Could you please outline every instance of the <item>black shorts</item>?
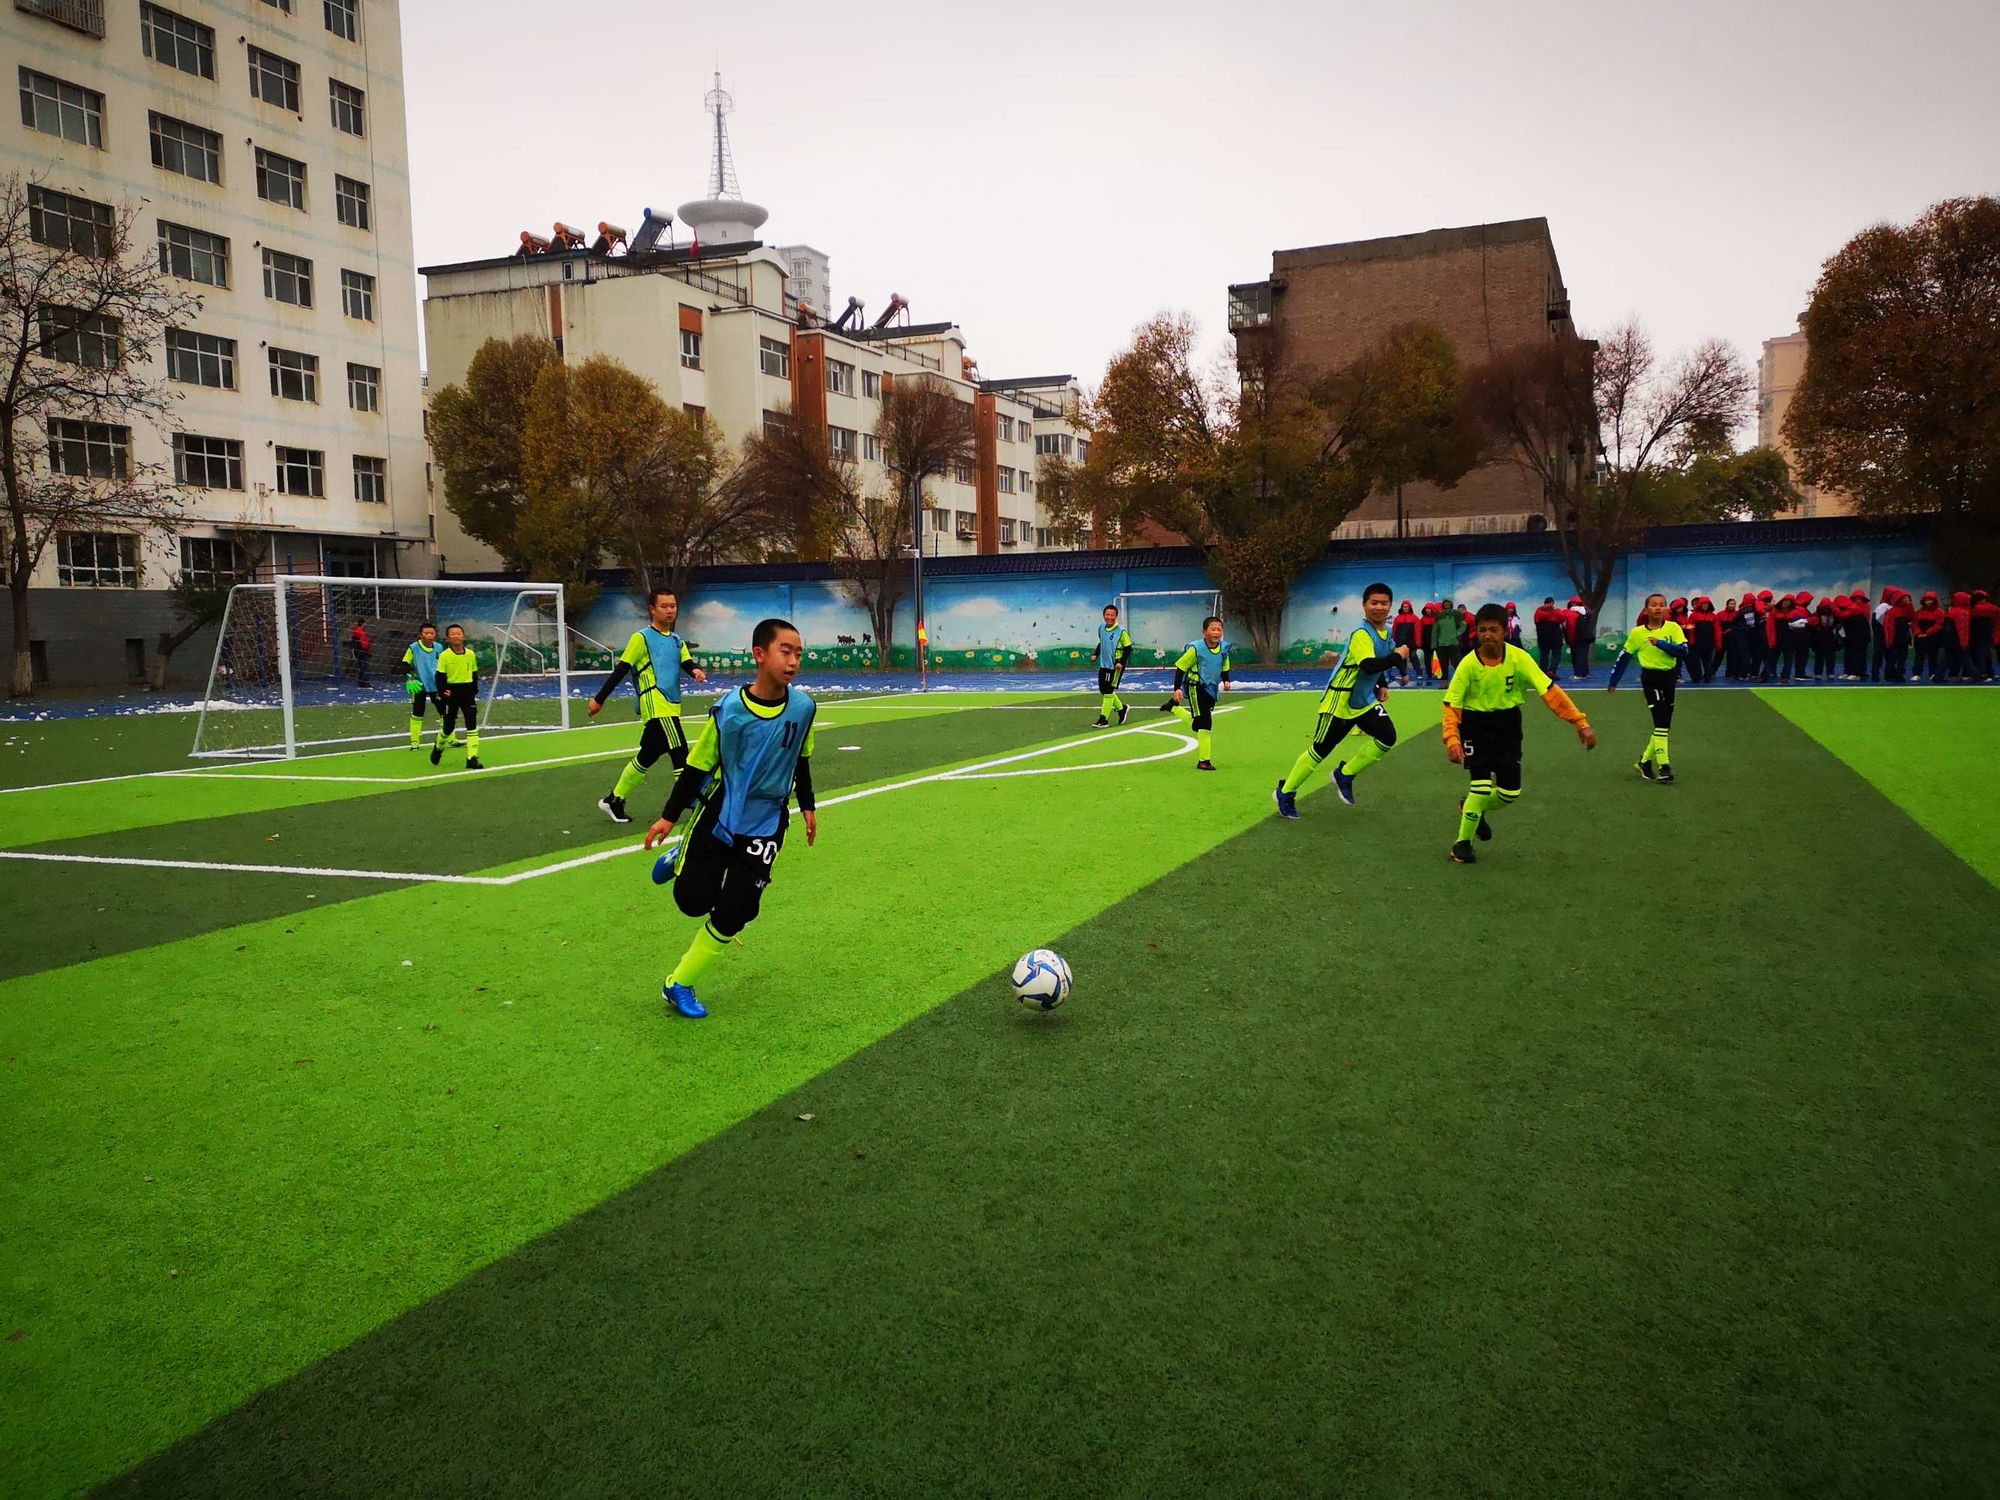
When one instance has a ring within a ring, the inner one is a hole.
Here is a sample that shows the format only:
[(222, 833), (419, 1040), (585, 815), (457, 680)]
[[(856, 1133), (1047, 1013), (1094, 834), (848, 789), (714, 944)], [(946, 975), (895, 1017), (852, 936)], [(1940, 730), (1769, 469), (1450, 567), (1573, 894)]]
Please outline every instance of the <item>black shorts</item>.
[(1122, 669), (1117, 667), (1108, 669), (1100, 667), (1097, 672), (1098, 690), (1101, 695), (1110, 696), (1116, 692)]
[(664, 754), (677, 772), (684, 767), (688, 756), (688, 746), (683, 726), (678, 715), (648, 719), (642, 731), (642, 736), (635, 760), (641, 770), (649, 770)]
[(468, 730), (475, 730), (477, 726), (477, 682), (458, 684), (440, 683), (438, 699), (441, 714), (449, 725), (455, 716), (460, 717)]
[(1675, 703), (1678, 669), (1653, 669), (1641, 668), (1640, 679), (1645, 701), (1652, 714), (1654, 726), (1662, 729), (1670, 727)]
[(441, 715), (444, 711), (444, 704), (440, 693), (434, 690), (425, 689), (419, 684), (410, 688), (410, 718), (421, 719), (425, 716), (426, 704), (434, 705)]
[(1313, 754), (1323, 761), (1352, 730), (1358, 729), (1378, 741), (1385, 750), (1393, 748), (1397, 741), (1396, 727), (1384, 704), (1378, 702), (1357, 716), (1343, 717), (1330, 712), (1321, 714), (1316, 725)]
[(1466, 772), (1476, 779), (1488, 778), (1511, 790), (1519, 790), (1523, 737), (1521, 711), (1517, 708), (1497, 711), (1464, 711), (1459, 725)]
[(1186, 704), (1191, 714), (1191, 727), (1196, 730), (1211, 730), (1213, 713), (1217, 700), (1217, 694), (1197, 683), (1189, 683), (1186, 689)]
[(713, 813), (697, 817), (687, 837), (673, 889), (676, 904), (685, 915), (708, 918), (718, 935), (732, 937), (756, 918), (785, 836), (786, 822), (782, 820), (776, 833), (766, 837), (738, 837), (729, 845), (715, 837)]

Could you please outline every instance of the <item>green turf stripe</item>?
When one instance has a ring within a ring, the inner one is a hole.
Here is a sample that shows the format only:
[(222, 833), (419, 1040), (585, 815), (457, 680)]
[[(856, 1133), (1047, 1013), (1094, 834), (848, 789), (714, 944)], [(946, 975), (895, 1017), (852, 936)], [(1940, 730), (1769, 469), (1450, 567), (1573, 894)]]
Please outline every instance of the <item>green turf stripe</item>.
[[(1217, 721), (1222, 774), (1195, 776), (1184, 758), (1114, 771), (935, 785), (828, 810), (819, 848), (788, 847), (761, 919), (703, 988), (715, 1015), (697, 1027), (661, 1018), (656, 986), (693, 929), (631, 864), (602, 865), (504, 890), (416, 887), (0, 985), (0, 1043), (12, 1099), (0, 1166), (21, 1210), (11, 1315), (27, 1334), (0, 1350), (9, 1372), (11, 1462), (30, 1488), (76, 1484), (114, 1471), (576, 1213), (927, 1009), (1013, 956), (1267, 815), (1264, 773), (1249, 752), (1297, 739), (1298, 704), (1264, 699)], [(1153, 736), (1083, 736), (1071, 755), (1116, 759)]]
[[(2000, 921), (2000, 898), (1840, 766), (1744, 695), (1686, 705), (1676, 729), (1679, 786), (1647, 786), (1628, 767), (1646, 732), (1636, 695), (1592, 706), (1609, 751), (1585, 759), (1545, 715), (1529, 721), (1528, 793), (1471, 870), (1441, 860), (1459, 776), (1431, 756), (1396, 756), (1364, 778), (1358, 810), (1317, 797), (1300, 825), (1262, 824), (1060, 937), (1079, 982), (1066, 1013), (1026, 1017), (991, 978), (616, 1198), (257, 1401), (116, 1488), (150, 1494), (301, 1489), (648, 1493), (1591, 1494), (1978, 1494), (2000, 1464), (1992, 1396), (2000, 1381), (2000, 1193), (1990, 1166), (2000, 1038), (1985, 947), (1962, 939)], [(1053, 839), (1036, 847), (1058, 863), (1007, 899), (1088, 872)], [(1882, 982), (1907, 952), (1922, 954), (1922, 985)]]
[(1770, 706), (1835, 754), (1990, 881), (2000, 885), (2000, 801), (1992, 791), (1993, 747), (2000, 742), (2000, 693), (1982, 689), (1904, 687), (1758, 691)]

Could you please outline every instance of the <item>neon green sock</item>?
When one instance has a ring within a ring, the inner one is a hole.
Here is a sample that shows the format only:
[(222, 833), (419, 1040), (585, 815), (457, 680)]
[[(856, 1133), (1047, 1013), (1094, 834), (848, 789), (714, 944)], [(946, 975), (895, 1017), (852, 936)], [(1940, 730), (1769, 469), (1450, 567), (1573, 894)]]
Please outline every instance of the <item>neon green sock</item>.
[(1193, 716), (1191, 708), (1185, 703), (1173, 705), (1171, 712), (1172, 716), (1180, 720), (1185, 724), (1191, 726)]
[(1360, 738), (1362, 742), (1346, 758), (1341, 768), (1346, 775), (1354, 776), (1380, 760), (1388, 753), (1386, 748), (1371, 736), (1363, 734)]
[(727, 948), (730, 940), (715, 933), (710, 923), (704, 922), (668, 979), (668, 983), (692, 986), (709, 967)]
[(1100, 696), (1100, 717), (1109, 719), (1113, 711), (1114, 699), (1112, 695), (1105, 694)]
[(1110, 709), (1115, 713), (1123, 712), (1125, 708), (1121, 697), (1115, 693), (1110, 696), (1108, 701)]
[(635, 760), (630, 762), (621, 770), (612, 794), (615, 799), (623, 800), (641, 785), (646, 773)]
[(1307, 782), (1322, 760), (1309, 748), (1299, 755), (1282, 786), (1282, 790), (1287, 794), (1296, 794)]
[(413, 717), (410, 721), (410, 743), (413, 748), (421, 745), (423, 720)]
[(1469, 842), (1475, 837), (1481, 819), (1495, 802), (1494, 783), (1489, 779), (1479, 779), (1471, 782), (1469, 792), (1463, 802), (1457, 838), (1461, 842)]
[(1211, 731), (1205, 729), (1196, 731), (1198, 750), (1198, 759), (1203, 760), (1211, 760)]
[(479, 735), (476, 730), (468, 733), (465, 746), (468, 759), (477, 759), (479, 751)]
[(1643, 759), (1662, 765), (1669, 763), (1669, 730), (1655, 728), (1650, 733), (1647, 747)]

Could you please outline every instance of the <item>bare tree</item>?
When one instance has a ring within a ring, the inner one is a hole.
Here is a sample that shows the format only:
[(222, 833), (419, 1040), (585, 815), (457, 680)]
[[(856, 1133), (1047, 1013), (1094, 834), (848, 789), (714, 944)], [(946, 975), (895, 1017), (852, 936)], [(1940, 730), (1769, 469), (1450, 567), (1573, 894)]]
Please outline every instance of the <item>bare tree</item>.
[(1670, 364), (1662, 365), (1641, 325), (1632, 320), (1597, 341), (1557, 341), (1504, 352), (1474, 371), (1468, 383), (1469, 412), (1488, 434), (1493, 453), (1520, 466), (1540, 482), (1549, 529), (1555, 535), (1567, 572), (1594, 616), (1600, 610), (1620, 558), (1648, 527), (1669, 523), (1768, 515), (1798, 500), (1782, 458), (1768, 449), (1731, 452), (1731, 433), (1748, 416), (1752, 377), (1732, 346), (1711, 339)]
[(255, 581), (270, 559), (270, 534), (246, 528), (234, 528), (223, 533), (232, 548), (227, 569), (191, 572), (184, 566), (173, 575), (169, 588), (175, 623), (158, 634), (154, 656), (148, 666), (148, 686), (156, 691), (165, 688), (173, 655), (205, 628), (222, 620), (235, 586)]
[(169, 327), (190, 322), (201, 303), (180, 291), (161, 269), (151, 246), (134, 246), (135, 207), (111, 208), (50, 189), (42, 179), (11, 176), (0, 184), (0, 482), (7, 511), (0, 549), (11, 598), (15, 648), (8, 690), (17, 696), (32, 691), (30, 581), (50, 542), (62, 531), (105, 530), (143, 534), (172, 526), (182, 513), (181, 495), (161, 465), (138, 462), (132, 453), (132, 427), (141, 422), (167, 434), (174, 400), (148, 357)]
[(768, 491), (749, 483), (733, 463), (728, 445), (713, 427), (686, 413), (664, 411), (647, 462), (615, 514), (616, 549), (642, 599), (655, 587), (669, 587), (684, 596), (698, 566), (711, 561), (759, 560), (772, 550), (796, 552), (799, 544), (792, 513), (772, 504)]

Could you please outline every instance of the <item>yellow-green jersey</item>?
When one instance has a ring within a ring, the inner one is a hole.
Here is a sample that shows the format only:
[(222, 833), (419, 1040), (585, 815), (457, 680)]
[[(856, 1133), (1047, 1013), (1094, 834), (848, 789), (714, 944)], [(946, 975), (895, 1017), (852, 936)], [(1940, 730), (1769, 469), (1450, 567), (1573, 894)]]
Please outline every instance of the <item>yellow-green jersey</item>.
[[(1686, 653), (1687, 640), (1683, 627), (1669, 619), (1657, 628), (1641, 624), (1630, 631), (1622, 646), (1623, 651), (1636, 659), (1642, 670), (1672, 670), (1679, 666)], [(1663, 642), (1669, 647), (1680, 647), (1678, 654), (1653, 643), (1657, 640)]]
[[(649, 626), (634, 633), (619, 658), (619, 663), (634, 672), (642, 719), (678, 717), (681, 713), (681, 684), (684, 670), (694, 667), (694, 659), (687, 645), (676, 633), (660, 632)], [(612, 683), (624, 674), (616, 672)], [(599, 694), (600, 702), (609, 690)]]
[(436, 679), (447, 686), (460, 687), (474, 683), (478, 675), (478, 658), (476, 652), (470, 647), (455, 649), (448, 647), (439, 656), (435, 669)]
[(1388, 635), (1365, 623), (1348, 637), (1340, 660), (1329, 680), (1317, 712), (1345, 719), (1357, 718), (1377, 706), (1376, 688), (1384, 673), (1397, 665), (1394, 646)]
[(1543, 697), (1554, 684), (1530, 654), (1521, 648), (1507, 643), (1500, 661), (1489, 665), (1476, 650), (1461, 659), (1445, 692), (1444, 705), (1461, 712), (1488, 713), (1518, 708), (1531, 697)]

